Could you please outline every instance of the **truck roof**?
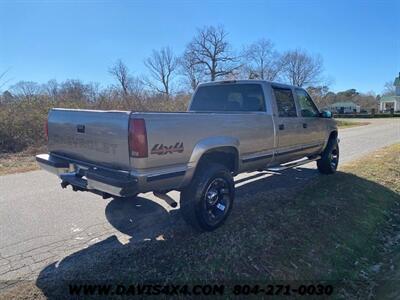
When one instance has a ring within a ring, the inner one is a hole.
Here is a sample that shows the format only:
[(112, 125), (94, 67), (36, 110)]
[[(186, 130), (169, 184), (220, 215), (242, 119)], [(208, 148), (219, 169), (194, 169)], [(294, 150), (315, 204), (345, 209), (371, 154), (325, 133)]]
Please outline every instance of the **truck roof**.
[(277, 86), (291, 88), (296, 86), (272, 81), (264, 80), (260, 80), (248, 79), (246, 80), (220, 80), (216, 81), (204, 82), (199, 84), (198, 87), (214, 85), (227, 84), (246, 84), (250, 83), (261, 84), (266, 83)]

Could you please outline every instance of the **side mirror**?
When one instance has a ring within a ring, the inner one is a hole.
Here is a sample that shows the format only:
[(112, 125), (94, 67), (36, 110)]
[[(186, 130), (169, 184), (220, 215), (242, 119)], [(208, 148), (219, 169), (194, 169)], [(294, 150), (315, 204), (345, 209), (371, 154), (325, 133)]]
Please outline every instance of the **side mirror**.
[(321, 118), (332, 118), (332, 113), (329, 111), (325, 110), (321, 112), (320, 115)]

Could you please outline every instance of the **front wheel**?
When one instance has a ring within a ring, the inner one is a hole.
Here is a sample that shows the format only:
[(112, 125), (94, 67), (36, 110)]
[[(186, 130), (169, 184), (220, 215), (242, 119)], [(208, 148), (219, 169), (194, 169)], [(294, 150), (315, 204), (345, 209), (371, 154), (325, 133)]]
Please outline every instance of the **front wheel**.
[(222, 225), (228, 216), (232, 208), (235, 194), (233, 178), (231, 172), (225, 166), (214, 163), (203, 164), (196, 173), (190, 185), (182, 191), (180, 199), (182, 215), (185, 221), (200, 231), (211, 231)]
[(321, 155), (321, 159), (317, 160), (317, 166), (319, 171), (324, 174), (332, 174), (336, 172), (338, 166), (339, 160), (339, 148), (338, 141), (335, 137), (335, 139), (330, 139), (325, 149)]

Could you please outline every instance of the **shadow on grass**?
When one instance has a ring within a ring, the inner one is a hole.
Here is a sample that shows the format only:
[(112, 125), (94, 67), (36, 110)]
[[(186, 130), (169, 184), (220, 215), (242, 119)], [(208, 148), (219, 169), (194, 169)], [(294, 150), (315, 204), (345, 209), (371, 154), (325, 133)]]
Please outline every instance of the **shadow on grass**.
[[(131, 237), (128, 243), (121, 243), (115, 235), (92, 245), (44, 268), (35, 283), (49, 299), (69, 295), (68, 284), (72, 282), (132, 283), (153, 281), (164, 282), (256, 280), (337, 280), (347, 276), (352, 280), (358, 280), (359, 271), (376, 258), (380, 248), (367, 249), (374, 241), (378, 227), (383, 223), (393, 202), (399, 200), (399, 195), (381, 185), (347, 173), (340, 172), (332, 176), (320, 176), (316, 182), (309, 182), (319, 174), (314, 169), (298, 168), (268, 177), (263, 172), (237, 181), (237, 196), (234, 209), (226, 224), (214, 232), (200, 234), (193, 231), (182, 221), (179, 210), (167, 211), (155, 202), (139, 197), (135, 200), (117, 199), (110, 202), (105, 213), (107, 219), (116, 229)], [(362, 256), (364, 260), (353, 264)]]

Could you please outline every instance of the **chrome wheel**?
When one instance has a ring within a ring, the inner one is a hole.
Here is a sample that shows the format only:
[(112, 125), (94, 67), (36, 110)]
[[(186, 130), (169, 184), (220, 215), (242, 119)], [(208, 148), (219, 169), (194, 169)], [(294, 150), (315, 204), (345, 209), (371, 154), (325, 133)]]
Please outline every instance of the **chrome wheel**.
[(321, 154), (321, 158), (317, 161), (317, 166), (319, 171), (324, 174), (332, 174), (336, 172), (339, 162), (339, 148), (338, 141), (335, 137), (335, 139), (330, 138), (328, 142), (327, 146)]
[(330, 157), (330, 162), (332, 169), (336, 170), (338, 165), (339, 159), (339, 152), (338, 147), (334, 147), (331, 152)]
[(225, 166), (215, 163), (209, 163), (200, 167), (189, 186), (186, 187), (181, 193), (181, 198), (180, 207), (182, 215), (186, 222), (195, 228), (200, 231), (211, 231), (222, 225), (231, 212), (233, 206), (235, 195), (235, 190), (233, 177), (231, 172)]
[(204, 209), (204, 218), (209, 225), (213, 226), (217, 224), (222, 220), (228, 212), (231, 205), (232, 200), (232, 191), (230, 191), (230, 186), (228, 182), (223, 178), (214, 178), (209, 184), (204, 195), (203, 207)]

